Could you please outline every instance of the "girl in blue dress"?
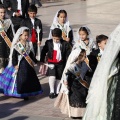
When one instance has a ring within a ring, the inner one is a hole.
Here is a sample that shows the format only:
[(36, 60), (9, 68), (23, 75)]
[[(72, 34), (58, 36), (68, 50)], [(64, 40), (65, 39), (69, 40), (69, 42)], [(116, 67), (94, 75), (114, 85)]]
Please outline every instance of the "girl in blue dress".
[(31, 42), (28, 40), (29, 34), (29, 29), (26, 27), (21, 27), (21, 29), (20, 27), (14, 37), (12, 45), (10, 54), (10, 58), (8, 66), (6, 68), (0, 76), (0, 89), (3, 94), (8, 96), (12, 96), (21, 98), (28, 99), (28, 96), (32, 96), (37, 95), (42, 93), (42, 89), (35, 71), (33, 63), (34, 60), (34, 63), (37, 63), (37, 61), (34, 55), (33, 47)]

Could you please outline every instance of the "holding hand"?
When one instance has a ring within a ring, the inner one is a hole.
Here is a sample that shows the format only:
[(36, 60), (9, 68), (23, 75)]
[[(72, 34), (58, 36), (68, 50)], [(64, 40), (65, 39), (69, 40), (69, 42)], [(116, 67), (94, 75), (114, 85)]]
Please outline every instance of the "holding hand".
[(40, 40), (37, 44), (40, 46), (41, 45), (41, 41)]
[(45, 64), (42, 62), (38, 61), (37, 64), (39, 66)]
[(9, 7), (6, 9), (11, 10), (11, 7)]
[(38, 63), (41, 65), (44, 65), (44, 63), (42, 62)]

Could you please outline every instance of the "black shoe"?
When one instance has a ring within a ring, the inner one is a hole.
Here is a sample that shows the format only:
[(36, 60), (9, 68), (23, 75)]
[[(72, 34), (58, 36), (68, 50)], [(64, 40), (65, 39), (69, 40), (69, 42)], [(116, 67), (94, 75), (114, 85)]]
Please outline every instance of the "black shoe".
[(82, 119), (82, 117), (70, 117), (73, 119)]
[(55, 94), (55, 97), (59, 96), (57, 95), (59, 94)]
[(55, 99), (55, 94), (54, 93), (50, 93), (49, 96), (49, 98), (53, 99), (54, 97)]
[(29, 97), (24, 97), (24, 101), (28, 101), (29, 99)]

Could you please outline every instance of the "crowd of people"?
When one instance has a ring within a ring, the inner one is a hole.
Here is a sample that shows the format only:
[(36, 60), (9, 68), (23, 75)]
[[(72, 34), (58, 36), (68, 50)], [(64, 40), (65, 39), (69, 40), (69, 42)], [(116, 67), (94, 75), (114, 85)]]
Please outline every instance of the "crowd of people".
[[(120, 74), (120, 44), (119, 40), (120, 36), (120, 26), (117, 27), (110, 36), (110, 39), (107, 35), (101, 34), (96, 36), (96, 41), (94, 41), (90, 30), (87, 26), (81, 26), (78, 30), (76, 35), (73, 35), (73, 31), (71, 27), (67, 16), (68, 16), (66, 11), (62, 9), (56, 13), (51, 26), (49, 34), (41, 53), (38, 48), (39, 48), (42, 42), (43, 32), (41, 19), (36, 18), (37, 11), (37, 7), (34, 5), (36, 0), (32, 1), (31, 5), (29, 4), (29, 0), (5, 0), (0, 3), (0, 92), (7, 96), (11, 96), (28, 100), (29, 96), (33, 96), (41, 94), (44, 94), (40, 83), (35, 70), (34, 65), (37, 64), (41, 66), (39, 72), (43, 75), (49, 76), (49, 85), (50, 91), (49, 98), (52, 99), (56, 98), (54, 105), (55, 107), (59, 107), (63, 114), (67, 114), (74, 119), (83, 117), (83, 120), (118, 120), (120, 117), (120, 98), (119, 94)], [(6, 18), (6, 14), (10, 17), (11, 18)], [(42, 5), (38, 3), (40, 7)], [(35, 57), (38, 56), (38, 59)], [(41, 55), (40, 57), (39, 52)]]

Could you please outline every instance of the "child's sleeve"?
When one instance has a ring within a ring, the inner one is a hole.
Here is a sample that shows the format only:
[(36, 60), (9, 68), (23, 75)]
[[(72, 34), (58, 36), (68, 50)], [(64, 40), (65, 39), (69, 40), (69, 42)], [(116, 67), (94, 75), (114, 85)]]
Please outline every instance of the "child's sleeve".
[(7, 35), (11, 42), (12, 42), (14, 34), (13, 33), (12, 27), (11, 25), (7, 31)]
[(31, 51), (30, 54), (31, 59), (35, 62), (33, 63), (36, 63), (36, 65), (38, 61), (37, 60), (35, 57), (34, 53)]
[(66, 63), (67, 61), (67, 60), (71, 52), (71, 47), (69, 43), (66, 43)]
[(9, 7), (11, 7), (10, 4), (10, 0), (3, 0), (3, 3), (5, 7), (8, 14), (8, 15), (13, 16), (13, 13), (16, 12), (12, 10), (8, 10)]
[(27, 0), (26, 3), (26, 5), (25, 14), (27, 18), (29, 17), (28, 13), (28, 9), (30, 5), (30, 4), (29, 0)]
[(42, 41), (43, 33), (42, 23), (40, 19), (39, 23), (39, 27), (41, 30), (39, 34), (40, 38), (40, 41)]
[(9, 1), (11, 0), (3, 0), (3, 3), (5, 7), (6, 8), (10, 7), (10, 2)]
[(18, 53), (14, 48), (12, 56), (12, 65), (14, 66), (18, 65)]
[(44, 46), (43, 47), (42, 51), (41, 52), (40, 62), (44, 62), (46, 54), (48, 51), (48, 42), (50, 41), (46, 41)]
[(64, 76), (64, 81), (67, 81), (68, 80), (68, 76), (71, 75), (69, 74), (74, 72), (74, 64), (70, 64), (70, 66), (68, 67)]
[(88, 55), (89, 63), (89, 65), (93, 72), (93, 74), (97, 66), (98, 62), (97, 57), (93, 55)]
[(69, 31), (69, 35), (70, 41), (69, 41), (72, 45), (73, 39), (73, 31), (71, 30)]

